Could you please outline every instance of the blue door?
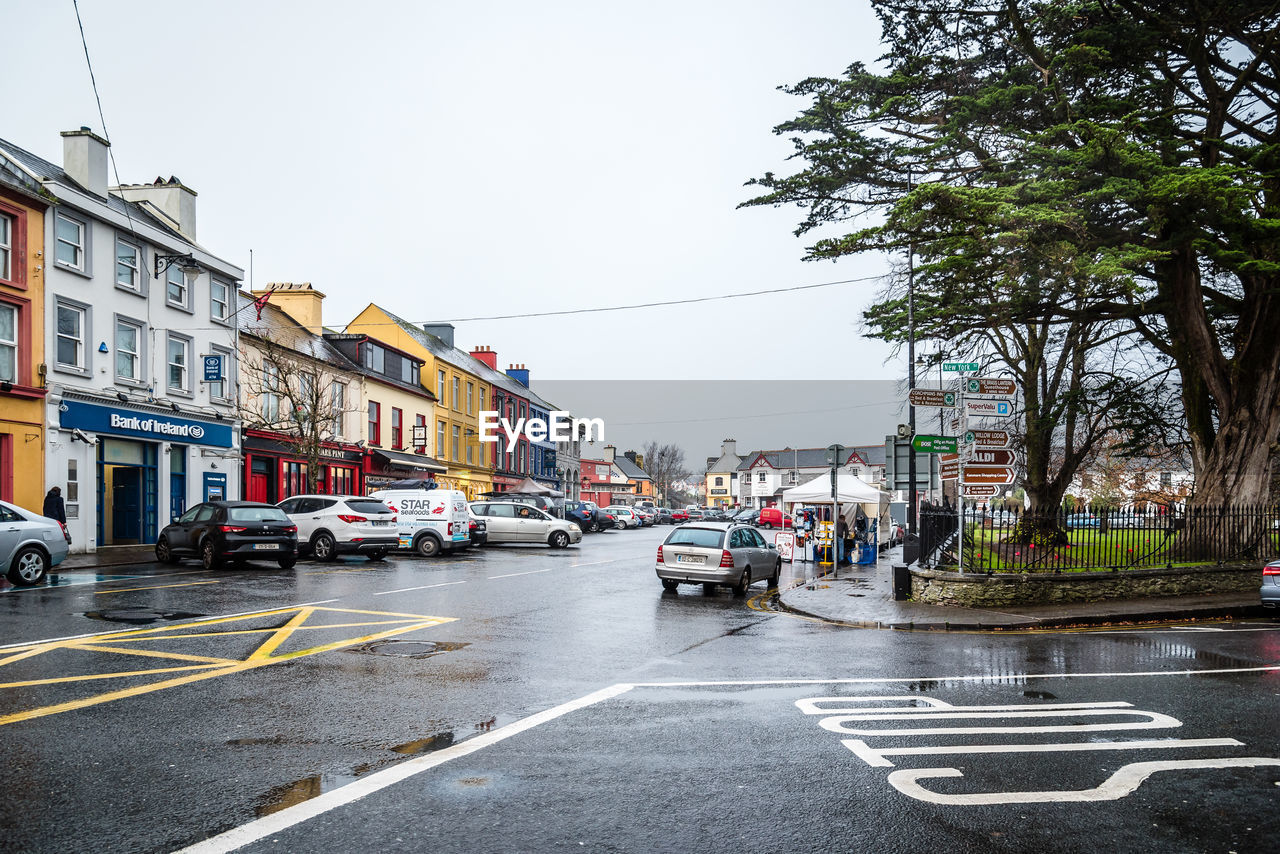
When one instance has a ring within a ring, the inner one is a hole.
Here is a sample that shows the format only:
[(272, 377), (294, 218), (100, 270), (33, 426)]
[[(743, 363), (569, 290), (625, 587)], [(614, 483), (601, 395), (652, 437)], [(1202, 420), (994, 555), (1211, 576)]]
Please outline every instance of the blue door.
[(142, 541), (142, 510), (141, 506), (142, 490), (142, 468), (133, 466), (115, 466), (112, 491), (113, 520), (112, 525), (112, 538), (115, 543)]

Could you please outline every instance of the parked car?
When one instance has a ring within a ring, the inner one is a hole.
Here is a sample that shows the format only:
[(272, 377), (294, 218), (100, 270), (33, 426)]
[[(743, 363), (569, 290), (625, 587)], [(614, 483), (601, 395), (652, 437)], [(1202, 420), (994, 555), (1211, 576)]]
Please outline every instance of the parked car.
[(499, 496), (494, 496), (500, 500), (521, 503), (536, 507), (551, 516), (561, 517), (563, 512), (563, 499), (540, 495), (503, 493)]
[(566, 501), (563, 506), (564, 518), (577, 524), (585, 532), (594, 532), (599, 530), (596, 520), (596, 510), (593, 505), (588, 502), (576, 501)]
[(757, 524), (761, 527), (771, 529), (776, 527), (781, 528), (792, 528), (792, 517), (788, 514), (784, 514), (779, 507), (766, 507), (759, 510), (758, 520)]
[(703, 521), (705, 518), (705, 512), (700, 508), (693, 508), (686, 511), (688, 517), (686, 521), (694, 522), (697, 521)]
[(655, 511), (655, 524), (673, 524), (672, 511), (668, 508), (657, 508)]
[(596, 509), (596, 523), (600, 531), (608, 530), (613, 528), (618, 527), (617, 518), (612, 514), (602, 509)]
[(299, 554), (309, 554), (317, 560), (326, 561), (334, 560), (341, 554), (362, 554), (371, 560), (379, 560), (398, 546), (397, 516), (385, 503), (373, 498), (337, 495), (299, 495), (284, 500), (277, 505), (297, 526)]
[(575, 522), (559, 519), (525, 503), (502, 501), (477, 501), (470, 505), (471, 512), (486, 522), (488, 543), (543, 543), (555, 548), (565, 548), (571, 543), (581, 543), (582, 530)]
[(656, 524), (656, 513), (650, 508), (643, 506), (636, 506), (631, 509), (641, 520), (643, 526), (652, 526)]
[(369, 496), (385, 503), (397, 516), (398, 547), (402, 549), (411, 549), (425, 557), (432, 557), (442, 552), (468, 548), (471, 544), (470, 521), (465, 493), (457, 490), (414, 488), (392, 488), (372, 492)]
[(156, 559), (161, 562), (175, 564), (184, 556), (198, 557), (206, 570), (218, 569), (227, 560), (240, 561), (261, 559), (275, 560), (282, 569), (293, 568), (297, 558), (298, 541), (296, 524), (277, 506), (258, 502), (215, 501), (198, 504), (188, 510), (160, 532), (155, 548)]
[(707, 521), (729, 521), (725, 513), (719, 508), (703, 508), (703, 519)]
[(752, 508), (745, 508), (738, 511), (733, 517), (733, 521), (740, 523), (753, 525), (757, 524), (759, 516), (759, 510)]
[(70, 537), (64, 524), (58, 521), (0, 500), (0, 565), (9, 581), (16, 586), (36, 585), (43, 581), (50, 569), (60, 564), (67, 557)]
[(1090, 513), (1075, 513), (1067, 516), (1066, 521), (1066, 525), (1068, 529), (1076, 529), (1095, 528), (1099, 527), (1099, 522), (1098, 517)]
[(1264, 607), (1271, 608), (1280, 607), (1280, 560), (1269, 562), (1264, 566), (1262, 572), (1261, 603)]
[(672, 522), (675, 524), (679, 524), (689, 521), (689, 516), (688, 511), (684, 509), (673, 509), (671, 512)]
[(477, 518), (472, 515), (468, 523), (468, 529), (471, 545), (475, 547), (484, 546), (487, 542), (487, 522), (483, 519)]
[(643, 523), (640, 519), (629, 507), (617, 506), (610, 506), (604, 509), (616, 518), (617, 527), (622, 528), (635, 528), (642, 527)]
[(766, 542), (763, 536), (753, 527), (734, 523), (713, 523), (704, 522), (687, 524), (671, 531), (657, 551), (655, 569), (665, 591), (675, 592), (681, 583), (701, 583), (707, 593), (714, 592), (716, 585), (730, 585), (736, 594), (743, 595), (754, 581), (767, 580), (770, 587), (776, 587), (781, 570), (781, 561), (775, 546)]

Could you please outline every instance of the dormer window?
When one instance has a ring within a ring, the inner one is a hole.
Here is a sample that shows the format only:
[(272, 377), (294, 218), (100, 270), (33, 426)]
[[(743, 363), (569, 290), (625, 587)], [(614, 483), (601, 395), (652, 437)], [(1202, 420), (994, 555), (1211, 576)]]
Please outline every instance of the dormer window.
[(377, 373), (384, 373), (385, 369), (385, 351), (380, 347), (371, 343), (364, 343), (364, 364), (366, 368)]

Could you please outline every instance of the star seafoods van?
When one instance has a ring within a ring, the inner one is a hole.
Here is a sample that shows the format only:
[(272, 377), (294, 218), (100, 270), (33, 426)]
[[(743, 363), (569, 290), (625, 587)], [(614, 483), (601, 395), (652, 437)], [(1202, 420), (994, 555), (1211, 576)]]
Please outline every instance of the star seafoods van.
[(441, 552), (470, 547), (469, 523), (470, 519), (465, 493), (455, 490), (387, 489), (372, 492), (370, 496), (386, 503), (397, 515), (397, 527), (399, 538), (399, 548), (413, 550), (424, 556), (432, 556)]

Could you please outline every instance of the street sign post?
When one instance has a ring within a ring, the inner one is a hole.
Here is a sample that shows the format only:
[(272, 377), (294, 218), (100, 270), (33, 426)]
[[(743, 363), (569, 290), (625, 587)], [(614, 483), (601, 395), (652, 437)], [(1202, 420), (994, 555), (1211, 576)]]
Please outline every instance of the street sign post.
[(988, 498), (993, 497), (999, 493), (1000, 487), (993, 485), (984, 485), (966, 484), (961, 486), (961, 493), (964, 497), (975, 498)]
[(958, 440), (954, 437), (922, 435), (915, 437), (912, 441), (912, 448), (922, 452), (955, 454), (958, 449)]
[(959, 455), (956, 453), (944, 453), (939, 456), (940, 466), (940, 478), (943, 480), (956, 480), (960, 475), (960, 466)]
[(975, 429), (964, 432), (964, 443), (989, 448), (1005, 448), (1009, 446), (1011, 438), (1009, 431), (1005, 430)]
[(946, 391), (941, 389), (923, 388), (910, 389), (909, 396), (909, 402), (912, 406), (925, 407), (951, 408), (956, 406), (956, 393), (952, 391)]
[(1012, 483), (1014, 479), (1014, 469), (1007, 466), (997, 466), (965, 465), (961, 473), (961, 483), (966, 484), (1007, 485)]
[(979, 363), (969, 362), (943, 362), (943, 370), (950, 372), (960, 372), (977, 371), (980, 367)]
[(967, 393), (981, 395), (1011, 397), (1016, 394), (1016, 384), (1013, 380), (998, 378), (970, 378), (965, 381), (965, 388)]

